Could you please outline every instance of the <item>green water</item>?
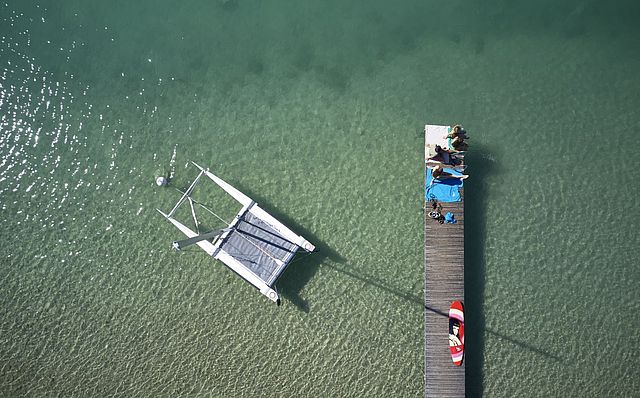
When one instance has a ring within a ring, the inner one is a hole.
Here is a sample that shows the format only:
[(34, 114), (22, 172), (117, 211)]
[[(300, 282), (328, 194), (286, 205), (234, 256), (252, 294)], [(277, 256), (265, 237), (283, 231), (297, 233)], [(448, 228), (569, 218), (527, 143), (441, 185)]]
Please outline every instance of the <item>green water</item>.
[[(466, 183), (466, 220), (467, 396), (639, 397), (638, 247), (640, 156), (634, 140), (640, 127), (640, 7), (631, 1), (506, 2), (420, 1), (379, 2), (309, 1), (41, 1), (14, 1), (0, 3), (0, 396), (418, 397), (423, 395), (423, 124), (464, 123), (471, 137), (470, 178)], [(175, 167), (174, 186), (184, 188), (196, 174), (189, 160), (208, 166), (313, 242), (321, 251), (294, 263), (276, 285), (285, 298), (278, 308), (221, 265), (194, 249), (178, 254), (169, 249), (177, 233), (154, 209), (168, 210), (177, 199), (176, 191), (155, 187), (154, 176)]]

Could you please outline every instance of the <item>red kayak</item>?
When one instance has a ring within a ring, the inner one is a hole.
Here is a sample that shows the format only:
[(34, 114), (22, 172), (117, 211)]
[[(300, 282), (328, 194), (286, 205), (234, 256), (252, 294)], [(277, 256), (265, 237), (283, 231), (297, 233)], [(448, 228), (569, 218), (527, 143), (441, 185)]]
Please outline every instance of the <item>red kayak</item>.
[(461, 301), (454, 301), (451, 305), (449, 312), (449, 341), (450, 351), (454, 365), (457, 366), (461, 366), (463, 361), (464, 353), (464, 308)]

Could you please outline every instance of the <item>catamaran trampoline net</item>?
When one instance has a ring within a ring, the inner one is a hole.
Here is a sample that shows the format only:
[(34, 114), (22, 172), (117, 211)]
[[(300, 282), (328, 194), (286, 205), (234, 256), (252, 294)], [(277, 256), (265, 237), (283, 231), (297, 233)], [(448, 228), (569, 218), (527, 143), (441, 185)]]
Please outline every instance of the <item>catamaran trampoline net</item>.
[[(298, 245), (287, 240), (268, 224), (248, 211), (247, 210), (223, 242), (220, 248), (229, 254), (263, 280), (271, 287), (278, 277), (284, 270), (298, 249)], [(279, 265), (276, 260), (280, 260), (283, 264)]]

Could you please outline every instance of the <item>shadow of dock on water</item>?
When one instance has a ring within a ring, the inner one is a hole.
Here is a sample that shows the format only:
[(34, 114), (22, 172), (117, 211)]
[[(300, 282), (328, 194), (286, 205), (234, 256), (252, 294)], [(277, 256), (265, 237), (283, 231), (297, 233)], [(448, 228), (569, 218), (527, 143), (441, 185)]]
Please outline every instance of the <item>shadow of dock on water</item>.
[(480, 145), (473, 148), (465, 158), (465, 162), (468, 166), (471, 177), (465, 181), (465, 309), (466, 334), (465, 339), (465, 362), (466, 374), (465, 389), (470, 396), (483, 396), (484, 331), (486, 331), (484, 311), (485, 267), (486, 223), (487, 204), (486, 197), (487, 193), (486, 186), (487, 177), (497, 172), (497, 165), (485, 148)]

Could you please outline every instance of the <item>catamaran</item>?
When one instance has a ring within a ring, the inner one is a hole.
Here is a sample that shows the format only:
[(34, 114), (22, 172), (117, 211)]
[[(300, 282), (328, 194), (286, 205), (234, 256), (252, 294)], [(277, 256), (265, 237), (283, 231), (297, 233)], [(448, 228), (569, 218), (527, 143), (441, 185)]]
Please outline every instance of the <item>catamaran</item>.
[[(280, 296), (273, 286), (300, 248), (309, 253), (315, 251), (315, 246), (303, 237), (298, 235), (260, 207), (256, 202), (206, 169), (193, 162), (191, 163), (201, 171), (169, 213), (156, 209), (188, 238), (171, 243), (174, 249), (181, 250), (191, 245), (196, 244), (209, 255), (221, 262), (275, 303), (280, 305)], [(206, 176), (236, 200), (242, 207), (233, 220), (224, 228), (200, 233), (195, 209), (197, 205), (219, 218), (211, 209), (193, 199), (191, 195), (202, 176)], [(198, 233), (173, 217), (177, 210), (185, 201), (189, 203), (191, 214)]]

